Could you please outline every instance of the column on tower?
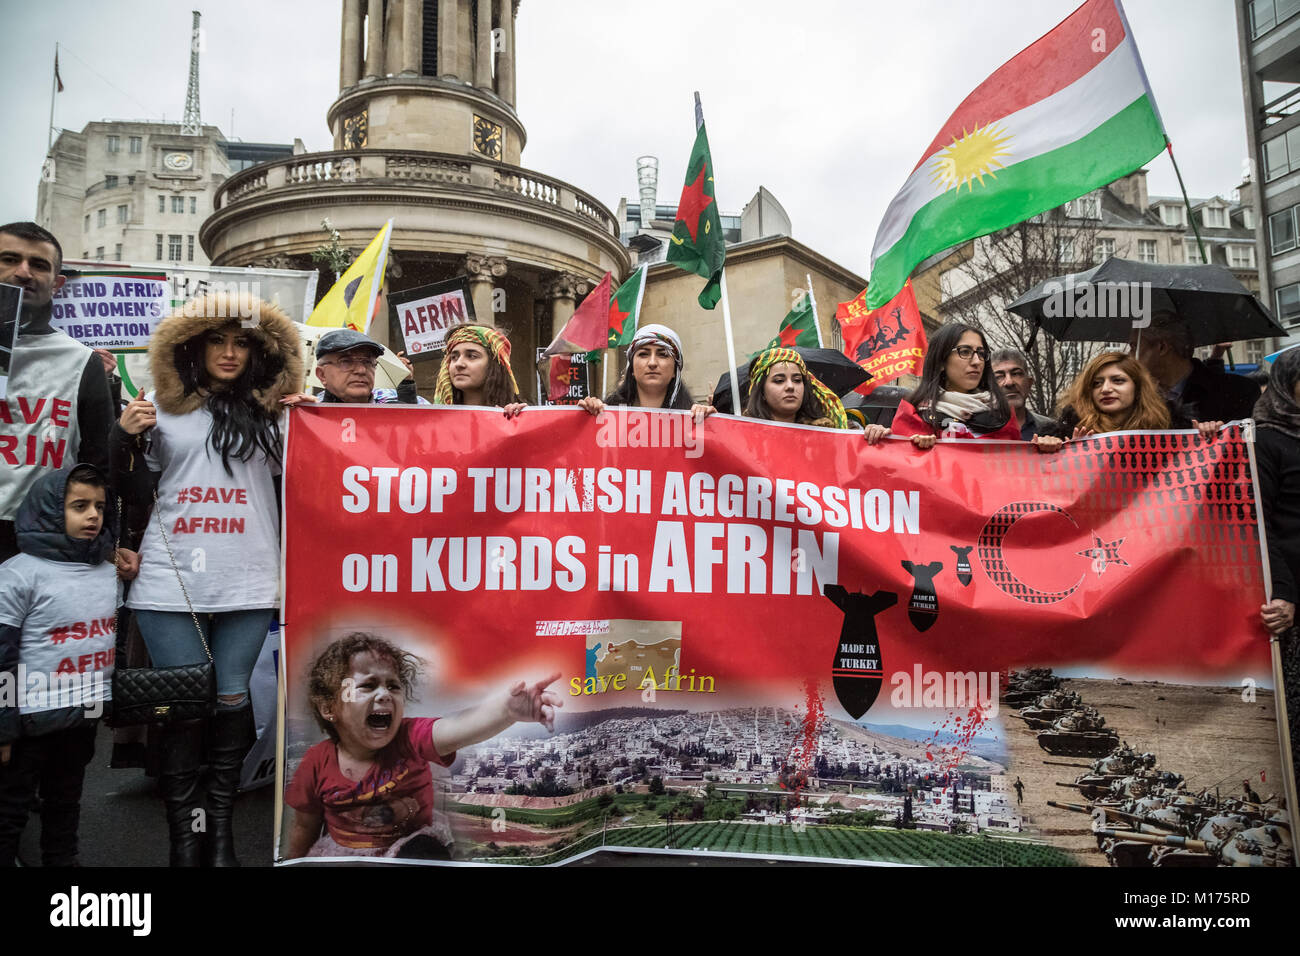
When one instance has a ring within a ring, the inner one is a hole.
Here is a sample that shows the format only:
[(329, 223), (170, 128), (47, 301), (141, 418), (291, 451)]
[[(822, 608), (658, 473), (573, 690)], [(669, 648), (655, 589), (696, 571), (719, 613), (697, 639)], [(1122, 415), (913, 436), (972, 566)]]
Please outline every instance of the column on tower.
[(492, 49), (491, 34), (492, 12), (489, 0), (481, 0), (477, 5), (476, 39), (475, 48), (475, 72), (474, 85), (480, 89), (492, 90)]
[(566, 272), (558, 272), (543, 287), (544, 296), (551, 302), (551, 327), (549, 339), (553, 341), (574, 314), (577, 296), (586, 292), (589, 284), (582, 277)]
[(403, 0), (402, 17), (402, 44), (401, 73), (420, 75), (423, 53), (422, 45), (423, 37), (423, 29), (422, 16), (423, 0)]
[(502, 31), (502, 49), (498, 55), (497, 68), (496, 89), (499, 96), (512, 106), (515, 106), (515, 46), (514, 33), (513, 0), (497, 0), (499, 27)]
[(508, 262), (505, 256), (487, 256), (475, 253), (466, 254), (462, 267), (462, 273), (467, 276), (477, 324), (491, 328), (495, 327), (495, 320), (492, 304), (494, 279), (506, 275)]
[(458, 21), (457, 0), (438, 0), (438, 43), (439, 47), (437, 60), (440, 77), (452, 79), (459, 79), (458, 48), (457, 38), (458, 34), (457, 25)]
[(385, 48), (384, 74), (397, 73), (401, 68), (404, 18), (403, 9), (409, 0), (388, 0), (385, 11), (386, 20), (384, 26)]
[(383, 27), (384, 10), (383, 0), (368, 0), (367, 19), (367, 40), (364, 73), (365, 77), (382, 77), (384, 72)]
[(340, 66), (340, 90), (356, 85), (361, 75), (363, 48), (363, 23), (362, 0), (343, 0), (341, 39)]

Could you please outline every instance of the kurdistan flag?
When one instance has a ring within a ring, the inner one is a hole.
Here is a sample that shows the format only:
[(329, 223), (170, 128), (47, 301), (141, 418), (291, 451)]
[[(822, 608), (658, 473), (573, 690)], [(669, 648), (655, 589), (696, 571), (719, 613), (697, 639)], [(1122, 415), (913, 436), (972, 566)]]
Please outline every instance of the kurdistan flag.
[(936, 252), (1030, 218), (1128, 174), (1160, 152), (1168, 142), (1131, 31), (1118, 0), (1089, 0), (1051, 31), (999, 68), (960, 104), (935, 137), (886, 212), (875, 241), (866, 306), (875, 310), (894, 298), (917, 263)]
[(624, 347), (630, 345), (639, 323), (640, 310), (645, 288), (646, 273), (648, 266), (642, 264), (614, 293), (609, 304), (608, 335), (608, 348)]
[(697, 135), (688, 163), (686, 178), (665, 260), (687, 271), (704, 277), (709, 280), (696, 298), (704, 309), (714, 309), (721, 296), (721, 275), (725, 258), (725, 246), (718, 209), (715, 199), (713, 168), (705, 127), (702, 121), (698, 123)]
[(781, 322), (777, 336), (768, 342), (764, 350), (781, 347), (801, 347), (820, 348), (822, 344), (820, 332), (816, 319), (811, 296), (803, 293), (796, 305)]

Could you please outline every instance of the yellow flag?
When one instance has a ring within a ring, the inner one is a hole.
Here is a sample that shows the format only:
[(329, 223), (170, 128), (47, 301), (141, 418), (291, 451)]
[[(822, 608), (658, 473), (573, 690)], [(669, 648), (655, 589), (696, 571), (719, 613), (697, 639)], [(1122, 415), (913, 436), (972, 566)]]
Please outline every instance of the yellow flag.
[(312, 326), (339, 328), (345, 327), (364, 333), (368, 332), (376, 300), (382, 285), (392, 223), (390, 219), (361, 254), (315, 307), (306, 324)]

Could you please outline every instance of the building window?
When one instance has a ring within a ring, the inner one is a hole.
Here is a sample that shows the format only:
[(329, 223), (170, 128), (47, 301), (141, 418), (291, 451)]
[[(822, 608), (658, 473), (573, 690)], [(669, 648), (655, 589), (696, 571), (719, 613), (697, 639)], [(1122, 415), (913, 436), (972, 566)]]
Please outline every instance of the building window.
[(1156, 240), (1144, 239), (1138, 240), (1138, 258), (1140, 262), (1147, 263), (1157, 263), (1157, 244)]
[(105, 189), (111, 189), (116, 188), (118, 184), (118, 175), (106, 174), (105, 179)]
[(1184, 240), (1185, 260), (1188, 264), (1203, 264), (1204, 260), (1201, 256), (1200, 250), (1195, 240)]
[(184, 214), (185, 197), (181, 196), (172, 196), (171, 209), (172, 213), (180, 214)]
[(195, 239), (194, 235), (189, 235), (187, 238), (187, 261), (194, 262)]
[(128, 222), (128, 205), (118, 205), (116, 208), (117, 217), (116, 218), (117, 223), (124, 224)]
[(1203, 209), (1203, 223), (1206, 228), (1226, 228), (1227, 224), (1227, 218), (1226, 211), (1223, 207), (1215, 206), (1210, 206)]
[(1262, 365), (1264, 357), (1266, 353), (1265, 344), (1265, 340), (1251, 340), (1243, 343), (1244, 362), (1248, 364)]
[(1174, 226), (1180, 226), (1184, 225), (1183, 207), (1178, 205), (1165, 205), (1160, 207), (1160, 214), (1161, 220), (1164, 224)]
[(1057, 242), (1057, 246), (1058, 260), (1061, 262), (1070, 263), (1075, 261), (1075, 248), (1073, 238), (1058, 237)]
[(106, 224), (106, 219), (107, 211), (106, 208), (97, 211), (96, 218), (96, 223), (97, 227), (104, 227)]
[(191, 215), (196, 214), (197, 210), (197, 197), (191, 195), (190, 200), (190, 207), (189, 211)]
[(1268, 32), (1300, 10), (1300, 0), (1253, 0), (1249, 5), (1249, 11), (1252, 40)]
[(1297, 231), (1295, 217), (1295, 206), (1269, 216), (1268, 227), (1270, 239), (1270, 253), (1275, 255), (1289, 251), (1297, 247)]
[(1283, 135), (1264, 142), (1265, 168), (1265, 181), (1270, 181), (1296, 169), (1300, 169), (1300, 127), (1294, 127)]
[(1115, 240), (1112, 238), (1098, 238), (1094, 244), (1093, 257), (1093, 261), (1098, 264), (1113, 256), (1115, 251)]
[(123, 247), (121, 243), (115, 244), (114, 259), (120, 262), (122, 258), (122, 251)]
[(138, 154), (142, 153), (142, 138), (139, 136), (129, 136), (129, 152), (132, 154)]
[(1229, 266), (1234, 269), (1255, 269), (1254, 245), (1232, 245), (1227, 248)]
[(173, 234), (168, 236), (168, 261), (180, 262), (182, 256), (182, 236)]
[(1066, 204), (1066, 217), (1097, 220), (1101, 219), (1100, 196), (1091, 194), (1071, 201)]
[(105, 247), (101, 246), (96, 248), (95, 259), (102, 261), (104, 258)]
[(1276, 308), (1278, 320), (1285, 326), (1290, 327), (1300, 322), (1300, 284), (1293, 284), (1276, 289)]
[(166, 199), (165, 195), (160, 194), (158, 197), (158, 213), (165, 213), (166, 209)]
[(107, 135), (107, 151), (111, 153), (116, 153), (120, 151), (120, 137), (116, 135)]
[(156, 252), (155, 257), (157, 261), (162, 261), (163, 257), (163, 234), (156, 234)]

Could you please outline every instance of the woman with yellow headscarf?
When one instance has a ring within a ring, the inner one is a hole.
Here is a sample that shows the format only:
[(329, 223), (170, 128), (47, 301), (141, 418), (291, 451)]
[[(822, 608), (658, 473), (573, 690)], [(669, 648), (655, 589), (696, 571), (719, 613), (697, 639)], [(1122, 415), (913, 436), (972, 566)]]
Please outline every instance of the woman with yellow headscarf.
[(802, 357), (793, 348), (772, 348), (761, 353), (751, 362), (749, 392), (743, 415), (791, 424), (800, 424), (843, 429), (848, 427), (847, 417), (840, 399), (809, 371)]
[(520, 400), (518, 387), (510, 363), (511, 346), (507, 337), (497, 330), (477, 325), (463, 325), (453, 329), (447, 336), (444, 356), (435, 387), (435, 403), (443, 405), (466, 405), (503, 407), (508, 418), (519, 414), (527, 405)]

